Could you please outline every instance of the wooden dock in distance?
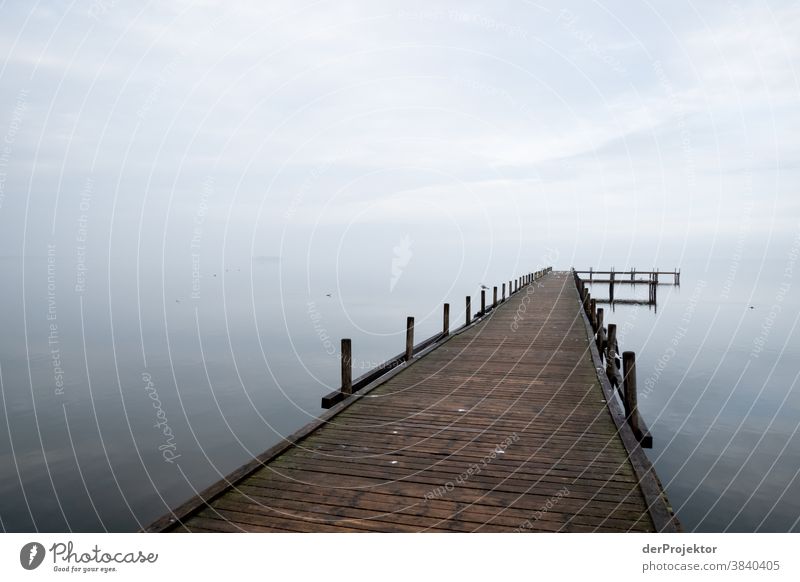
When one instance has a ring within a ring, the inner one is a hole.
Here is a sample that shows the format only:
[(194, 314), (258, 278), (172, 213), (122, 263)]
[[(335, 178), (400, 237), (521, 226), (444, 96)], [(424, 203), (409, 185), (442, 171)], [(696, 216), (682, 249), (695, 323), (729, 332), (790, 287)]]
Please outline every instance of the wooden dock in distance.
[(218, 532), (420, 532), (513, 532), (676, 531), (680, 528), (656, 476), (628, 423), (602, 367), (592, 326), (583, 307), (572, 272), (548, 272), (519, 284), (511, 295), (477, 321), (447, 336), (335, 405), (319, 419), (151, 524), (145, 531)]

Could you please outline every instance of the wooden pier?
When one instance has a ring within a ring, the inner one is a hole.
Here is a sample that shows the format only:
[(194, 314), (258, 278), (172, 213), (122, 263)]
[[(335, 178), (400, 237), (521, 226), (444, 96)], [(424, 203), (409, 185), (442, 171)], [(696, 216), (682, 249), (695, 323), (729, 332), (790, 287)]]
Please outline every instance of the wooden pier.
[[(659, 271), (657, 268), (651, 271), (637, 271), (634, 267), (629, 270), (618, 271), (613, 268), (606, 271), (593, 269), (585, 270), (572, 270), (578, 281), (583, 281), (593, 285), (608, 284), (608, 298), (596, 298), (596, 304), (609, 304), (613, 308), (616, 304), (643, 305), (651, 306), (657, 309), (657, 293), (659, 285), (671, 285), (680, 286), (680, 268), (673, 271)], [(648, 285), (648, 299), (623, 298), (625, 299), (615, 298), (615, 287), (629, 285), (633, 287), (640, 285)], [(660, 282), (658, 277), (663, 275), (672, 277), (672, 282)], [(588, 276), (585, 280), (581, 279), (581, 275)], [(604, 276), (608, 278), (597, 278), (596, 275)], [(637, 274), (639, 277), (646, 275), (648, 278), (637, 278)]]
[(327, 397), (331, 408), (312, 423), (151, 524), (145, 531), (209, 532), (511, 532), (678, 531), (680, 527), (642, 447), (643, 436), (635, 400), (635, 361), (625, 357), (623, 402), (618, 402), (611, 379), (618, 378), (617, 345), (602, 322), (602, 311), (592, 304), (575, 273), (544, 270), (507, 283), (510, 294), (493, 292), (489, 304), (482, 292), (481, 310), (456, 331), (449, 330), (449, 305), (444, 310), (442, 333), (415, 346), (412, 319), (407, 324), (406, 350), (381, 372), (350, 381), (350, 341), (343, 345), (341, 397)]

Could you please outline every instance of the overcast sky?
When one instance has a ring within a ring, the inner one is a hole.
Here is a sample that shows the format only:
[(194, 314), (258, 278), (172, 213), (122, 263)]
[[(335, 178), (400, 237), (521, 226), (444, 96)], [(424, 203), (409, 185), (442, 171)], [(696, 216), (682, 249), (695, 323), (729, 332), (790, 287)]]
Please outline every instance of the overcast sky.
[(513, 259), (519, 265), (544, 262), (545, 248), (557, 248), (557, 266), (659, 261), (676, 266), (690, 254), (729, 253), (725, 246), (746, 236), (748, 250), (772, 252), (767, 241), (793, 237), (798, 231), (798, 198), (800, 13), (798, 2), (627, 2), (539, 3), (514, 0), (503, 2), (137, 2), (93, 0), (69, 2), (2, 2), (0, 14), (0, 229), (2, 256), (43, 255), (54, 241), (68, 261), (76, 261), (75, 242), (83, 233), (93, 258), (113, 253), (189, 251), (193, 229), (202, 240), (203, 252), (272, 258), (388, 264), (403, 239), (434, 268), (438, 261)]

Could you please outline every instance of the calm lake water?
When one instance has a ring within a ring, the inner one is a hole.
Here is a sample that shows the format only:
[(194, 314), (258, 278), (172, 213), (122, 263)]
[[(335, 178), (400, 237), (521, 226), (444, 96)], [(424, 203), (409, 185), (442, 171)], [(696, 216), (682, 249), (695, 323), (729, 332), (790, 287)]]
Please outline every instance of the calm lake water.
[[(418, 337), (427, 337), (439, 329), (441, 302), (462, 306), (464, 294), (477, 295), (479, 283), (494, 284), (526, 270), (510, 263), (493, 274), (458, 265), (458, 272), (407, 269), (393, 284), (390, 266), (365, 282), (362, 264), (310, 271), (266, 255), (243, 261), (204, 260), (202, 269), (187, 259), (179, 269), (143, 268), (135, 261), (123, 266), (89, 256), (86, 268), (92, 276), (84, 288), (72, 248), (58, 247), (33, 257), (2, 257), (0, 363), (2, 380), (0, 518), (6, 531), (130, 531), (142, 526), (320, 414), (319, 398), (337, 386), (338, 339), (353, 337), (355, 376), (402, 349), (406, 315), (416, 315)], [(700, 531), (800, 531), (800, 436), (798, 297), (791, 285), (796, 251), (764, 264), (684, 263), (681, 287), (660, 286), (658, 311), (646, 307), (606, 306), (606, 321), (618, 324), (620, 347), (637, 352), (641, 410), (656, 442), (649, 455), (685, 528)], [(647, 288), (619, 287), (616, 298), (646, 296)], [(594, 297), (606, 297), (605, 285), (591, 290)]]

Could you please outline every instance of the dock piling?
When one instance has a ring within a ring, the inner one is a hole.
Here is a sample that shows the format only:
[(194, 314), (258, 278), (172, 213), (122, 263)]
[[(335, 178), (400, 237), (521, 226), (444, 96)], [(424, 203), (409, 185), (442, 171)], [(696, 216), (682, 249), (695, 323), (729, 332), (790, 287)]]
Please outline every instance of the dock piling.
[(352, 362), (351, 339), (347, 338), (345, 339), (341, 339), (341, 386), (340, 390), (342, 394), (347, 395), (352, 394)]
[(449, 303), (444, 303), (443, 308), (443, 327), (442, 336), (448, 336), (449, 334), (450, 311), (450, 307)]
[(411, 360), (413, 356), (414, 334), (414, 317), (410, 316), (407, 319), (406, 341), (405, 354), (405, 361), (407, 362)]
[[(616, 376), (615, 366), (616, 366), (615, 360), (616, 354), (616, 331), (617, 327), (616, 324), (609, 324), (606, 345), (605, 360), (606, 358), (606, 373), (610, 380)], [(613, 380), (612, 383), (616, 383)]]
[(631, 351), (625, 351), (623, 355), (624, 402), (625, 414), (629, 424), (635, 435), (639, 438), (640, 431), (639, 426), (638, 405), (636, 375), (635, 357), (635, 353)]
[(471, 296), (466, 296), (465, 320), (465, 325), (469, 325), (471, 322)]
[(596, 341), (598, 352), (602, 355), (604, 348), (605, 339), (604, 336), (604, 329), (603, 325), (604, 321), (604, 308), (597, 308), (597, 330)]

